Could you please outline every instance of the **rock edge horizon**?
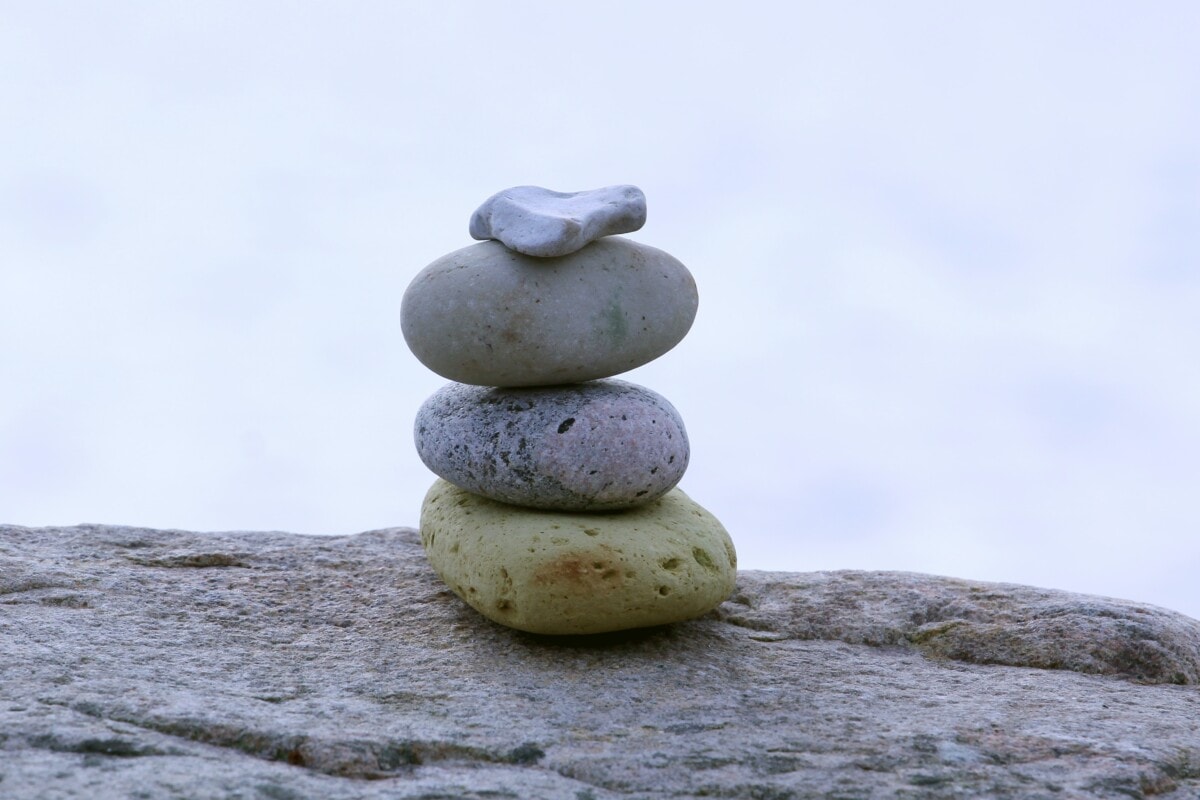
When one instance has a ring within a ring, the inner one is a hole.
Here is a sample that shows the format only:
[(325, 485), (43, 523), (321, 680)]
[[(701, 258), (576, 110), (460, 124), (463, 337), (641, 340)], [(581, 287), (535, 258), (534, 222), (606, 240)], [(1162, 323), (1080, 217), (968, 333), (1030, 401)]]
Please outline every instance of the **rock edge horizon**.
[(259, 797), (402, 798), (518, 796), (591, 800), (674, 797), (1066, 797), (1193, 796), (1200, 786), (1200, 621), (1155, 606), (1054, 590), (899, 572), (740, 572), (732, 598), (699, 620), (613, 634), (556, 638), (520, 633), (489, 622), (465, 606), (436, 578), (411, 527), (334, 537), (248, 532), (207, 533), (87, 524), (64, 528), (0, 527), (0, 795), (7, 797), (176, 797)]
[[(873, 646), (910, 646), (927, 655), (975, 663), (1055, 669), (1122, 677), (1149, 683), (1200, 684), (1200, 621), (1168, 608), (1130, 600), (1006, 582), (989, 582), (909, 571), (835, 570), (796, 572), (738, 569), (735, 592), (706, 617), (754, 631), (776, 640), (826, 640)], [(398, 535), (420, 546), (419, 530), (403, 526), (340, 535), (301, 534), (278, 531), (237, 531), (207, 532), (84, 523), (73, 526), (32, 527), (0, 524), (0, 536), (12, 531), (43, 532), (119, 531), (149, 535), (211, 538), (214, 544), (244, 538), (288, 538), (311, 545), (383, 534)], [(181, 555), (158, 561), (131, 561), (152, 567), (250, 567), (237, 554), (217, 552)], [(0, 596), (20, 589), (21, 581), (0, 576)], [(620, 631), (607, 634), (583, 634), (567, 637), (580, 640), (619, 638)]]

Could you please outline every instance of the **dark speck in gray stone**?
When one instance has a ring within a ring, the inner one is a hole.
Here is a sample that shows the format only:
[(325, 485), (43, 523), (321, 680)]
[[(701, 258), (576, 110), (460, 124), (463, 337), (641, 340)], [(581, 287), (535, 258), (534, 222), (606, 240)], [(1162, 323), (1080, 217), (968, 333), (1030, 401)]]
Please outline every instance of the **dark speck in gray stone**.
[(676, 485), (686, 470), (690, 452), (684, 424), (668, 400), (642, 386), (619, 380), (599, 380), (580, 384), (527, 388), (498, 388), (448, 384), (423, 403), (414, 427), (418, 454), (434, 473), (465, 490), (505, 503), (543, 509), (578, 511), (618, 510), (654, 501)]

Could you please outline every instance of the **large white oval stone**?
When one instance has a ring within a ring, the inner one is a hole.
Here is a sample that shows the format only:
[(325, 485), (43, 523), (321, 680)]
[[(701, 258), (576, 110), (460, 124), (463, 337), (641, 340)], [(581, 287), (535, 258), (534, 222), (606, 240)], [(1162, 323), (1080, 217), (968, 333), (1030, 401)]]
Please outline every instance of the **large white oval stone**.
[(699, 617), (723, 602), (735, 588), (736, 556), (731, 539), (719, 521), (677, 488), (650, 504), (621, 512), (588, 514), (541, 511), (502, 504), (474, 495), (439, 478), (427, 494), (421, 511), (421, 540), (434, 570), (458, 596), (490, 620), (516, 629), (543, 634), (589, 634), (665, 624)]
[(579, 382), (612, 376), (645, 364), (673, 348), (690, 329), (699, 304), (695, 281), (684, 265), (663, 251), (619, 237), (605, 237), (572, 254), (557, 258), (537, 258), (515, 252), (492, 240), (458, 250), (434, 261), (414, 278), (402, 299), (401, 326), (408, 346), (424, 365), (451, 381), (487, 386), (532, 386)]

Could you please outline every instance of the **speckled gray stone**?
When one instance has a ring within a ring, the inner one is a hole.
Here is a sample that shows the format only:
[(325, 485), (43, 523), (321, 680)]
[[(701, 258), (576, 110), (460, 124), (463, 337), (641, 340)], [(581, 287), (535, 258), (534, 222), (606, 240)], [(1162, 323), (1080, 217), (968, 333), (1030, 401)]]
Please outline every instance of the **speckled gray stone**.
[(490, 388), (451, 383), (432, 395), (418, 411), (415, 427), (416, 448), (423, 462), (439, 476), (464, 489), (500, 502), (548, 510), (595, 511), (627, 508), (655, 500), (677, 485), (687, 468), (690, 451), (684, 424), (675, 408), (661, 395), (627, 381), (605, 380), (572, 385), (536, 388)]
[(415, 530), (399, 528), (335, 537), (258, 532), (211, 534), (100, 525), (34, 529), (0, 525), (0, 796), (7, 800), (232, 800), (430, 800), (434, 798), (552, 800), (688, 800), (692, 798), (1059, 798), (1196, 798), (1200, 791), (1200, 621), (1150, 605), (1050, 590), (896, 572), (739, 572), (736, 592), (711, 615), (665, 627), (566, 639), (520, 633), (488, 621), (458, 599), (432, 571)]
[(478, 240), (495, 239), (516, 252), (538, 257), (558, 257), (577, 251), (600, 237), (639, 230), (646, 221), (646, 198), (640, 189), (631, 185), (616, 185), (593, 190), (570, 193), (558, 192), (535, 186), (518, 186), (501, 191), (489, 198), (472, 215), (469, 226), (470, 235)]
[(636, 368), (664, 354), (685, 337), (695, 317), (699, 299), (694, 280), (684, 265), (666, 252), (619, 237), (607, 237), (563, 258), (539, 259), (514, 252), (493, 240), (464, 248), (437, 259), (414, 278), (403, 296), (400, 325), (409, 348), (425, 366), (451, 381), (487, 386), (535, 386), (577, 382), (612, 376)]

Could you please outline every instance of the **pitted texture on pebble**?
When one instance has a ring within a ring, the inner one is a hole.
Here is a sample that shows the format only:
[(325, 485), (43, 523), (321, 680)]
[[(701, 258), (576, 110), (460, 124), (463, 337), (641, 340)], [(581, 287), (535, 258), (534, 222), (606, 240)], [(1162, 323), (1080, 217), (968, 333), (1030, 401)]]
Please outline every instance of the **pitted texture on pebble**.
[(648, 503), (663, 495), (678, 483), (688, 466), (690, 448), (683, 422), (675, 408), (661, 395), (627, 381), (607, 380), (566, 386), (502, 389), (450, 383), (430, 397), (418, 411), (415, 427), (416, 450), (432, 472), (462, 488), (501, 502), (542, 509), (584, 511), (615, 510)]
[(404, 293), (400, 325), (409, 348), (425, 366), (449, 380), (483, 386), (544, 386), (604, 378), (628, 371), (660, 357), (683, 339), (693, 323), (699, 302), (694, 279), (684, 265), (663, 251), (618, 237), (607, 237), (563, 258), (541, 259), (522, 255), (491, 241), (464, 248), (437, 259), (416, 276)]
[(698, 617), (718, 606), (733, 590), (736, 577), (736, 556), (732, 542), (720, 522), (677, 488), (653, 503), (622, 512), (591, 514), (538, 511), (496, 503), (439, 479), (426, 495), (421, 514), (421, 540), (433, 568), (455, 593), (487, 618), (515, 629), (547, 634), (589, 634), (660, 625)]
[(469, 231), (473, 239), (497, 239), (511, 250), (537, 257), (558, 257), (578, 251), (596, 239), (610, 235), (636, 231), (644, 225), (646, 218), (646, 198), (640, 189), (631, 185), (616, 185), (588, 191), (565, 193), (534, 186), (517, 186), (498, 192), (482, 204), (471, 217)]

